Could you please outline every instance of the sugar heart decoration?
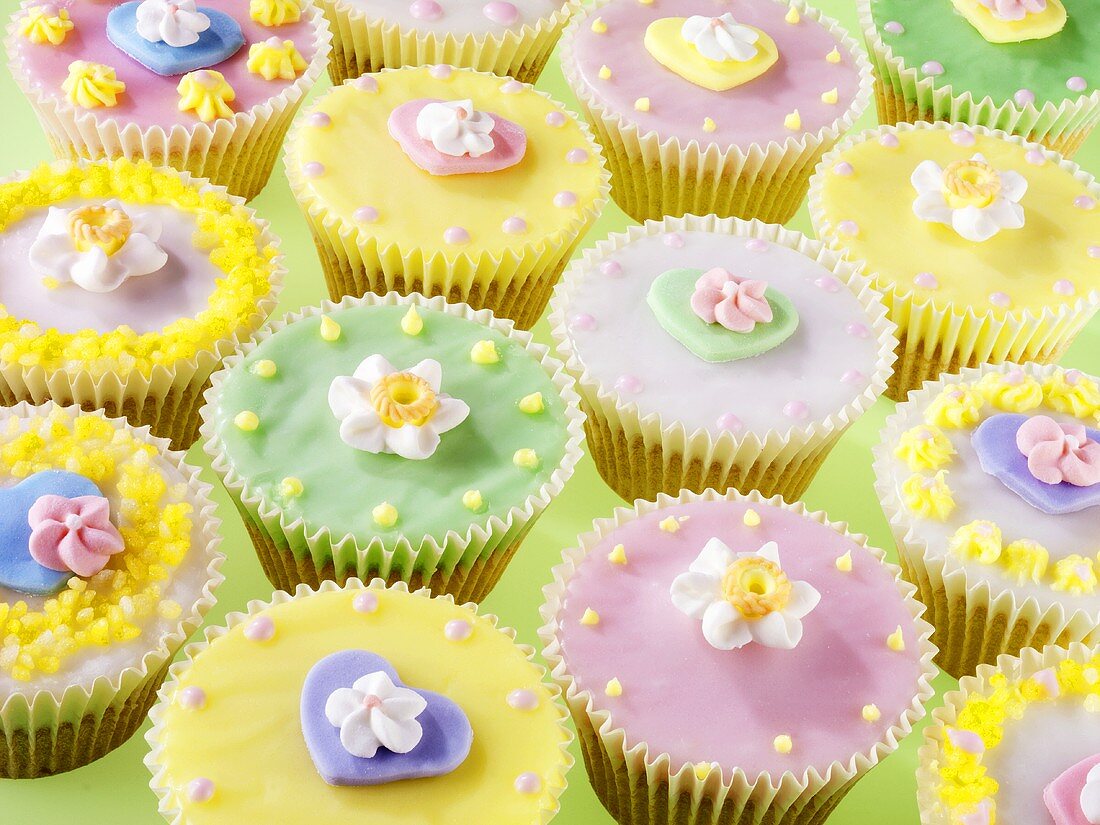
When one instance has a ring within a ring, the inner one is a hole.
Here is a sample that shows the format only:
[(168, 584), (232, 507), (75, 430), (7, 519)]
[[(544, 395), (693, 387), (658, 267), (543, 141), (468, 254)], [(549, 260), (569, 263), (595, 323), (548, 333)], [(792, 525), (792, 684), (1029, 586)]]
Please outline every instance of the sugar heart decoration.
[(644, 37), (644, 46), (651, 56), (661, 65), (693, 84), (714, 91), (725, 91), (747, 83), (764, 74), (778, 61), (778, 50), (774, 40), (761, 30), (750, 27), (757, 35), (755, 55), (747, 61), (727, 60), (720, 62), (706, 58), (694, 44), (682, 35), (687, 18), (679, 17), (657, 19), (648, 27)]
[(199, 69), (212, 67), (230, 58), (244, 45), (245, 39), (239, 24), (230, 15), (212, 8), (200, 6), (196, 9), (210, 19), (210, 27), (201, 33), (197, 41), (187, 46), (173, 47), (164, 42), (150, 42), (137, 32), (137, 10), (141, 0), (133, 0), (113, 8), (107, 17), (107, 36), (111, 43), (121, 51), (154, 73), (163, 76), (181, 75)]
[(1043, 799), (1054, 825), (1095, 825), (1100, 822), (1100, 753), (1081, 761), (1066, 770), (1044, 788)]
[(417, 118), (421, 111), (430, 104), (443, 102), (435, 99), (417, 99), (398, 106), (391, 112), (388, 122), (389, 133), (416, 166), (436, 176), (495, 172), (514, 166), (522, 160), (526, 152), (526, 133), (523, 127), (494, 113), (489, 113), (495, 123), (490, 135), (494, 143), (493, 149), (475, 158), (467, 155), (457, 156), (448, 155), (438, 151), (431, 142), (421, 137), (417, 130)]
[(301, 694), (301, 725), (306, 744), (317, 771), (328, 784), (342, 786), (368, 786), (402, 780), (440, 776), (455, 770), (468, 756), (474, 735), (466, 714), (456, 703), (441, 694), (409, 687), (427, 701), (426, 709), (416, 718), (424, 731), (420, 741), (409, 753), (399, 754), (380, 748), (372, 758), (355, 757), (342, 746), (339, 729), (328, 720), (324, 711), (329, 698), (338, 689), (349, 688), (362, 676), (380, 671), (386, 673), (397, 687), (406, 687), (390, 663), (381, 656), (365, 650), (347, 650), (334, 653), (317, 662), (306, 675)]

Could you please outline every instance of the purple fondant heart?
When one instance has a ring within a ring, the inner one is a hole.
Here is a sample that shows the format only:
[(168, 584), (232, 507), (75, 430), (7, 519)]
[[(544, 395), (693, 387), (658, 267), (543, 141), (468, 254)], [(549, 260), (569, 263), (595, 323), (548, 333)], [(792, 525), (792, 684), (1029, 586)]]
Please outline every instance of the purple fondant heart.
[(417, 99), (398, 106), (391, 112), (388, 123), (389, 132), (414, 164), (433, 175), (441, 176), (474, 173), (488, 173), (502, 170), (518, 164), (526, 154), (526, 132), (521, 126), (494, 113), (490, 113), (495, 125), (490, 135), (494, 142), (494, 149), (478, 157), (446, 155), (437, 150), (431, 142), (420, 137), (416, 125), (417, 118), (421, 110), (430, 104), (444, 102), (436, 99)]
[[(395, 781), (445, 775), (456, 769), (467, 758), (472, 742), (472, 728), (463, 710), (451, 700), (440, 694), (403, 685), (389, 661), (367, 650), (346, 650), (332, 654), (317, 662), (307, 674), (301, 693), (301, 725), (306, 744), (318, 773), (331, 785), (353, 786), (376, 785)], [(351, 687), (362, 675), (384, 671), (397, 687), (408, 687), (427, 700), (427, 708), (416, 718), (423, 730), (422, 740), (407, 754), (398, 754), (381, 747), (372, 758), (353, 757), (340, 742), (340, 729), (330, 723), (324, 712), (329, 696), (338, 689)]]
[[(971, 441), (983, 470), (996, 478), (1031, 506), (1045, 513), (1055, 515), (1077, 512), (1100, 504), (1100, 484), (1087, 487), (1080, 487), (1064, 482), (1048, 484), (1035, 478), (1028, 469), (1027, 459), (1016, 444), (1016, 434), (1030, 416), (1017, 414), (997, 414), (983, 421), (973, 433)], [(1100, 431), (1086, 427), (1087, 436), (1091, 439), (1100, 441)]]
[[(1089, 772), (1100, 763), (1100, 754), (1085, 759), (1066, 770), (1047, 786), (1043, 792), (1043, 799), (1055, 825), (1090, 825), (1082, 808), (1082, 794), (1087, 782)], [(1095, 797), (1100, 797), (1096, 789), (1090, 789), (1089, 794)]]

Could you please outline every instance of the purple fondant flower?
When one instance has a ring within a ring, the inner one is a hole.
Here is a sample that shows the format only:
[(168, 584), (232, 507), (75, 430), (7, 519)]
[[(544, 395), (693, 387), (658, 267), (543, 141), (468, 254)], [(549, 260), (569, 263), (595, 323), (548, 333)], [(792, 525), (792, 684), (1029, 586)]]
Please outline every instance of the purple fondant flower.
[(55, 495), (43, 495), (35, 501), (28, 513), (28, 520), (32, 529), (28, 551), (38, 564), (55, 571), (71, 571), (82, 577), (92, 576), (104, 568), (110, 556), (124, 549), (124, 542), (118, 530), (109, 520), (109, 501), (100, 496), (81, 496), (73, 499)]
[(696, 315), (707, 323), (717, 323), (734, 332), (747, 333), (752, 331), (757, 323), (770, 323), (773, 319), (773, 310), (764, 295), (768, 285), (764, 281), (738, 278), (726, 270), (715, 268), (704, 273), (697, 281), (691, 300), (691, 306)]
[(990, 10), (994, 16), (1002, 20), (1017, 21), (1024, 19), (1028, 14), (1037, 14), (1043, 12), (1047, 6), (1047, 0), (978, 0), (981, 4)]
[(1100, 483), (1100, 444), (1087, 436), (1085, 427), (1080, 424), (1060, 424), (1050, 417), (1041, 415), (1032, 417), (1021, 426), (1017, 432), (1016, 443), (1022, 454), (1026, 456), (1029, 471), (1038, 480), (1052, 485), (1064, 482), (1080, 487), (1087, 487)]

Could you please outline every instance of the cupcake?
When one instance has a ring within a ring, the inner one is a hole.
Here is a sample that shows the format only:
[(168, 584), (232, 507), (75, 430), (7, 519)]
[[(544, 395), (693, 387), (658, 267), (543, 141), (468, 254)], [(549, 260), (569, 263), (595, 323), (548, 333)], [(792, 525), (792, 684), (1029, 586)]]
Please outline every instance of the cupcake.
[(534, 83), (545, 67), (566, 23), (579, 5), (581, 0), (523, 0), (519, 2), (448, 0), (320, 0), (334, 35), (334, 47), (329, 69), (334, 85), (362, 74), (392, 68), (440, 64), (475, 69)]
[(188, 0), (132, 0), (124, 3), (71, 0), (25, 0), (11, 19), (5, 43), (11, 74), (31, 104), (57, 157), (64, 159), (140, 158), (204, 177), (249, 200), (266, 185), (295, 111), (326, 65), (330, 38), (323, 14), (307, 0)]
[(572, 23), (563, 39), (562, 67), (606, 154), (612, 173), (612, 197), (636, 221), (688, 214), (728, 216), (782, 223), (792, 218), (804, 198), (812, 168), (869, 105), (872, 85), (870, 65), (854, 41), (836, 22), (798, 0), (743, 0), (728, 10), (711, 0), (663, 0), (657, 4), (626, 0), (600, 0)]
[(639, 503), (597, 523), (556, 569), (542, 610), (544, 653), (576, 724), (594, 790), (618, 823), (689, 825), (760, 822), (782, 825), (822, 823), (858, 779), (894, 750), (924, 713), (923, 703), (933, 695), (930, 632), (910, 587), (866, 540), (800, 505), (711, 491)]
[(544, 669), (533, 661), (533, 649), (515, 643), (515, 633), (468, 605), (375, 580), (369, 587), (352, 580), (342, 589), (326, 581), (317, 592), (300, 586), (293, 596), (278, 591), (268, 603), (250, 602), (247, 613), (229, 614), (226, 627), (207, 629), (205, 641), (187, 647), (187, 659), (175, 665), (151, 715), (154, 725), (146, 737), (153, 748), (146, 758), (163, 817), (176, 823), (241, 823), (264, 811), (282, 822), (370, 823), (380, 825), (430, 825), (484, 822), (489, 811), (493, 825), (540, 825), (554, 819), (572, 760), (566, 749), (572, 739), (557, 689), (546, 682)]
[[(314, 235), (331, 298), (392, 292), (440, 295), (514, 320), (519, 328), (529, 329), (543, 313), (551, 291), (576, 246), (606, 204), (609, 183), (601, 155), (588, 130), (546, 95), (518, 82), (488, 74), (441, 66), (384, 71), (344, 85), (321, 97), (290, 135), (285, 162), (292, 189)], [(366, 145), (368, 165), (386, 174), (358, 174)]]
[(934, 723), (926, 729), (917, 777), (921, 822), (930, 825), (1032, 825), (1040, 822), (1055, 825), (1089, 825), (1100, 820), (1100, 737), (1096, 722), (1100, 691), (1096, 677), (1100, 664), (1098, 651), (1075, 643), (1067, 649), (1056, 647), (1022, 651), (1019, 657), (999, 656), (996, 666), (982, 665), (976, 675), (962, 679), (959, 690), (946, 695), (944, 706), (932, 712)]
[(690, 490), (737, 488), (798, 499), (839, 437), (885, 390), (896, 342), (882, 302), (855, 266), (801, 234), (778, 226), (707, 216), (652, 221), (601, 241), (572, 266), (554, 296), (550, 319), (557, 350), (580, 383), (590, 453), (606, 483), (627, 501)]
[(31, 778), (72, 770), (98, 759), (127, 740), (141, 726), (167, 671), (169, 662), (214, 603), (213, 591), (221, 582), (218, 525), (209, 496), (210, 489), (167, 443), (116, 419), (48, 403), (37, 407), (25, 404), (5, 409), (0, 444), (0, 538), (0, 621), (5, 633), (0, 649), (0, 777)]
[(307, 309), (273, 325), (228, 361), (207, 396), (202, 432), (206, 450), (244, 520), (269, 580), (290, 593), (301, 581), (316, 588), (323, 579), (380, 578), (477, 602), (490, 591), (538, 516), (563, 487), (581, 455), (582, 424), (573, 382), (543, 346), (489, 313), (418, 296), (390, 294)]
[(1100, 78), (1094, 57), (1100, 48), (1100, 7), (1092, 0), (952, 0), (948, 2), (911, 2), (907, 0), (857, 0), (861, 23), (875, 71), (879, 118), (882, 123), (948, 121), (996, 128), (1041, 143), (1069, 158), (1077, 151), (1100, 118)]
[(1029, 364), (968, 369), (915, 391), (887, 422), (875, 455), (876, 490), (895, 536), (906, 577), (916, 585), (936, 632), (940, 667), (957, 677), (973, 673), (980, 663), (993, 663), (1001, 653), (1017, 654), (1022, 648), (1100, 640), (1100, 593), (1097, 589), (1096, 520), (1100, 507), (1100, 430), (1095, 429), (1100, 408), (1099, 380), (1078, 371)]
[(853, 260), (863, 261), (899, 329), (898, 362), (887, 394), (895, 400), (944, 372), (1005, 361), (1055, 363), (1096, 312), (1100, 298), (1100, 187), (1092, 176), (1055, 154), (1023, 139), (982, 128), (920, 123), (873, 129), (848, 139), (822, 160), (811, 183), (810, 213), (817, 236)]
[(171, 439), (173, 449), (186, 449), (196, 440), (202, 393), (224, 356), (259, 327), (274, 308), (284, 271), (275, 239), (264, 222), (223, 189), (172, 170), (119, 159), (112, 162), (54, 162), (0, 182), (0, 395), (6, 405), (49, 400), (126, 417), (133, 426), (149, 425), (156, 436)]

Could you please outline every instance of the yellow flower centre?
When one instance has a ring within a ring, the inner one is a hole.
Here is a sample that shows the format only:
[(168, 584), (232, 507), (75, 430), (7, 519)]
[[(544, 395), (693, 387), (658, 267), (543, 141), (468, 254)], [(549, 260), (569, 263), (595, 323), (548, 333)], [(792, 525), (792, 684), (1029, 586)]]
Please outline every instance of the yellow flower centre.
[(993, 167), (983, 161), (971, 160), (959, 160), (948, 165), (943, 171), (943, 183), (945, 199), (952, 208), (961, 208), (972, 205), (982, 208), (991, 204), (999, 194), (1002, 186), (1000, 176)]
[(786, 574), (774, 562), (755, 556), (747, 556), (737, 560), (728, 567), (722, 579), (723, 597), (747, 619), (756, 620), (785, 607), (789, 600), (791, 592), (791, 584)]
[(109, 257), (117, 252), (127, 241), (132, 231), (132, 222), (128, 215), (122, 211), (114, 208), (100, 205), (87, 205), (71, 211), (68, 216), (68, 231), (77, 249), (84, 252), (98, 245)]
[(406, 424), (421, 426), (431, 418), (438, 406), (438, 401), (435, 393), (424, 379), (410, 373), (404, 372), (384, 376), (371, 387), (370, 400), (384, 424), (397, 429)]

